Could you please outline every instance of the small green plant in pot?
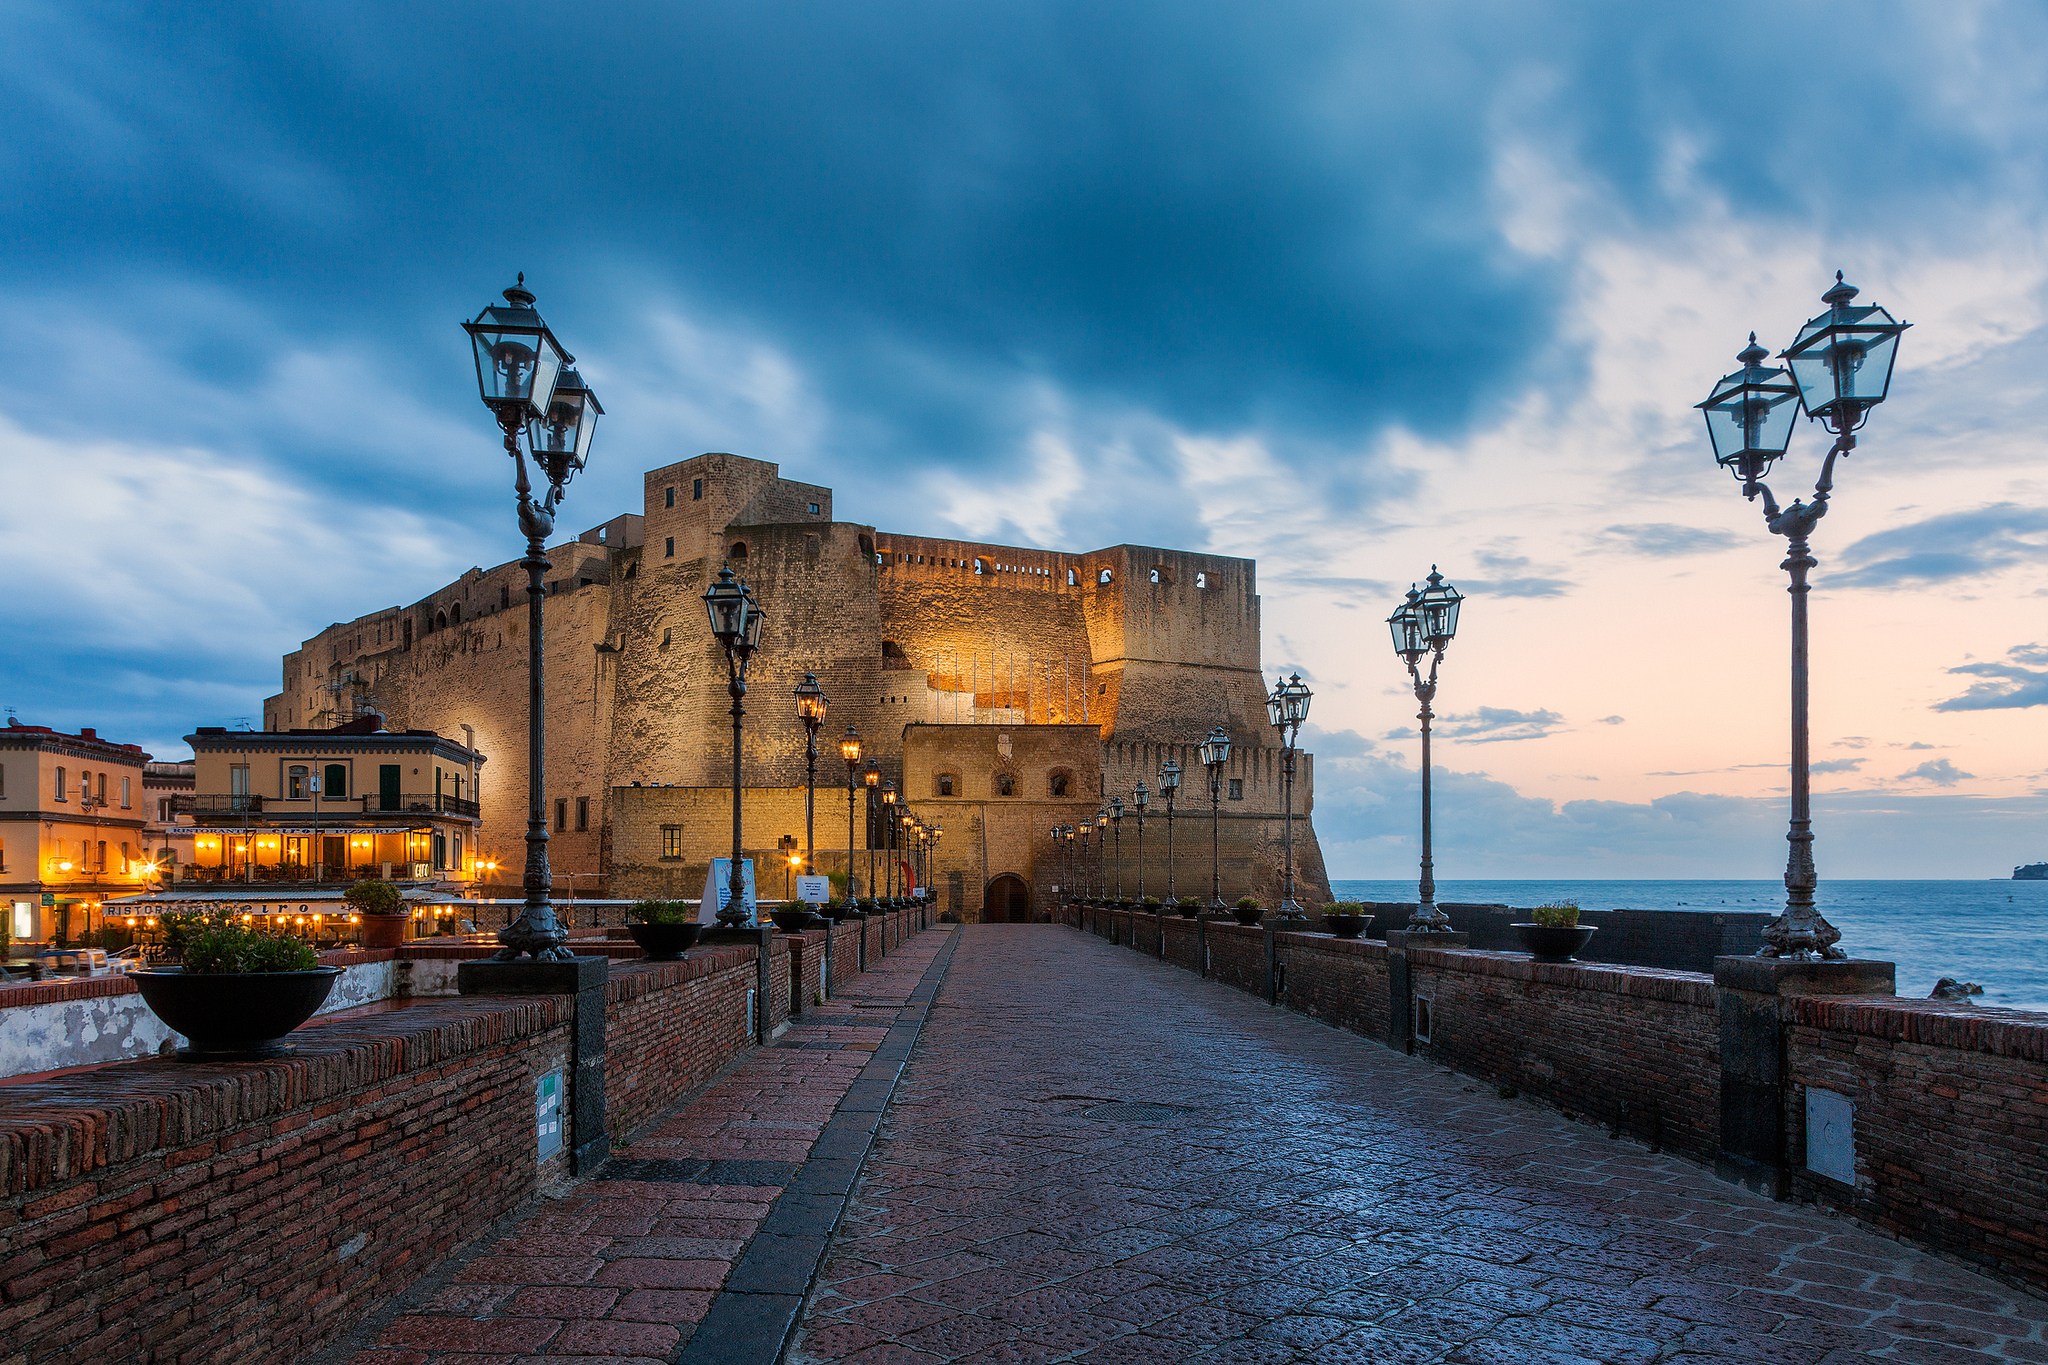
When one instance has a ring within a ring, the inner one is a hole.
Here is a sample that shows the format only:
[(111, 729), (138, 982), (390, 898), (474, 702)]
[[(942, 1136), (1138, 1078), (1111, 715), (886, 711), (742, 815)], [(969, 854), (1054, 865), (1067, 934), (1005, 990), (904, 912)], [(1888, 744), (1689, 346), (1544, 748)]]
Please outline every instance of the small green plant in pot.
[(652, 961), (681, 961), (696, 941), (701, 931), (698, 906), (682, 900), (643, 900), (630, 909), (627, 928), (630, 935)]
[(810, 926), (812, 914), (809, 904), (802, 900), (792, 900), (780, 904), (770, 912), (773, 921), (784, 933), (799, 933)]
[(1360, 937), (1373, 917), (1364, 910), (1363, 904), (1353, 902), (1323, 904), (1322, 911), (1325, 928), (1339, 938), (1352, 939)]
[(1248, 926), (1258, 924), (1263, 916), (1263, 908), (1257, 897), (1245, 896), (1236, 901), (1232, 914), (1237, 923)]
[(162, 1021), (189, 1041), (177, 1054), (180, 1060), (202, 1062), (253, 1060), (288, 1055), (295, 1049), (283, 1039), (320, 1009), (342, 968), (322, 965), (312, 947), (296, 939), (246, 928), (219, 917), (186, 927), (181, 939), (183, 967), (135, 972), (130, 975), (147, 1005)]
[(1196, 918), (1199, 913), (1200, 903), (1196, 897), (1181, 897), (1176, 900), (1175, 907), (1179, 915), (1184, 918)]
[(1580, 907), (1572, 901), (1554, 901), (1535, 907), (1531, 912), (1531, 922), (1511, 924), (1525, 950), (1538, 962), (1570, 962), (1584, 949), (1596, 931), (1593, 926), (1579, 926)]
[(1157, 915), (1161, 911), (1162, 903), (1159, 898), (1151, 896), (1144, 896), (1140, 902), (1140, 907), (1144, 913)]
[(398, 888), (385, 881), (372, 879), (356, 882), (344, 894), (344, 900), (361, 919), (361, 939), (363, 947), (372, 949), (397, 948), (405, 942), (408, 927), (405, 902)]

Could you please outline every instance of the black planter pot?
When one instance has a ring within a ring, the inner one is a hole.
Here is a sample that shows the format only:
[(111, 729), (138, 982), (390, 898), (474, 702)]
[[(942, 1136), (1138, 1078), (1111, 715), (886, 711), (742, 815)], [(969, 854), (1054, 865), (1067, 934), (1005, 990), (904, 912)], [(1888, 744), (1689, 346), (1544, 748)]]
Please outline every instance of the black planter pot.
[(652, 923), (630, 922), (626, 926), (631, 937), (644, 950), (648, 961), (681, 961), (696, 942), (703, 927), (700, 923)]
[(1324, 917), (1325, 928), (1336, 937), (1343, 939), (1355, 939), (1361, 936), (1373, 917), (1369, 915), (1326, 915)]
[(812, 912), (807, 909), (800, 910), (776, 909), (771, 914), (771, 918), (778, 928), (787, 933), (799, 933), (811, 926)]
[(1231, 907), (1231, 913), (1236, 922), (1242, 925), (1251, 926), (1259, 924), (1265, 913), (1263, 907)]
[(312, 1016), (329, 994), (342, 969), (325, 965), (308, 971), (272, 973), (187, 973), (181, 969), (138, 971), (131, 974), (146, 1004), (162, 1021), (189, 1040), (176, 1054), (180, 1061), (213, 1062), (256, 1060), (290, 1055), (297, 1049), (283, 1039)]
[(1199, 902), (1179, 905), (1175, 907), (1179, 916), (1184, 918), (1191, 919), (1198, 917), (1200, 910)]
[(1516, 931), (1525, 951), (1529, 952), (1535, 961), (1560, 963), (1573, 961), (1578, 952), (1582, 951), (1596, 930), (1596, 926), (1564, 927), (1521, 923), (1509, 925)]
[(818, 913), (834, 923), (848, 917), (851, 912), (852, 908), (843, 904), (835, 902), (829, 902), (819, 908)]

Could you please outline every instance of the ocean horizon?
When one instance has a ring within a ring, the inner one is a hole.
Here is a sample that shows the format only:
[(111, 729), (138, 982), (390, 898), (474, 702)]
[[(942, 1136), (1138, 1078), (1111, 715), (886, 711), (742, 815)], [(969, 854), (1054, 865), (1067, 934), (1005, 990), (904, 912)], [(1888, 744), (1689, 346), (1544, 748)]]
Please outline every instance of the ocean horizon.
[[(1823, 882), (1815, 895), (1818, 909), (1842, 934), (1841, 945), (1852, 957), (1895, 962), (1899, 996), (1925, 998), (1940, 977), (1953, 977), (1982, 985), (1979, 1005), (2048, 1012), (2048, 881), (1976, 880), (1837, 880)], [(1571, 900), (1588, 910), (1779, 911), (1785, 892), (1779, 880), (1531, 879), (1460, 880), (1439, 880), (1438, 900), (1532, 907), (1546, 901)], [(1346, 899), (1411, 902), (1417, 897), (1415, 880), (1332, 879), (1332, 892)]]

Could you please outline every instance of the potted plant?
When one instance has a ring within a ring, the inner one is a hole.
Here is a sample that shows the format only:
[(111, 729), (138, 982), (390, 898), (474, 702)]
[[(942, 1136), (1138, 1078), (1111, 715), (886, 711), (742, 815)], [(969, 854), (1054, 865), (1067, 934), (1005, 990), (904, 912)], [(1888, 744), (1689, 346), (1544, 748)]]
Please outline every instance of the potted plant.
[(1532, 922), (1512, 924), (1525, 950), (1538, 962), (1570, 962), (1584, 948), (1595, 931), (1595, 927), (1578, 925), (1580, 907), (1574, 902), (1559, 901), (1542, 904), (1531, 912)]
[(1247, 896), (1238, 900), (1232, 912), (1237, 923), (1248, 926), (1256, 925), (1261, 921), (1264, 911), (1259, 901), (1255, 897)]
[(1326, 903), (1322, 908), (1325, 928), (1338, 938), (1353, 939), (1360, 937), (1372, 918), (1358, 902)]
[(875, 909), (874, 897), (861, 897), (856, 900), (855, 908), (849, 912), (849, 917), (859, 920), (864, 919)]
[(643, 900), (631, 908), (626, 926), (630, 935), (651, 961), (681, 961), (698, 939), (701, 928), (698, 918), (698, 907), (682, 900)]
[(1179, 915), (1184, 918), (1192, 919), (1198, 917), (1200, 906), (1198, 899), (1194, 897), (1179, 897), (1176, 902), (1176, 908)]
[(1158, 897), (1146, 896), (1140, 901), (1140, 907), (1144, 913), (1156, 915), (1160, 914), (1162, 909), (1162, 902)]
[(810, 926), (812, 915), (808, 903), (801, 900), (792, 900), (780, 904), (770, 912), (773, 921), (783, 932), (793, 934), (800, 933)]
[(362, 919), (362, 947), (374, 949), (398, 948), (405, 942), (407, 929), (406, 908), (402, 896), (396, 887), (382, 880), (366, 880), (350, 885), (343, 898)]
[(136, 971), (130, 974), (146, 1004), (162, 1021), (189, 1041), (176, 1055), (182, 1061), (205, 1062), (253, 1060), (288, 1055), (295, 1049), (283, 1039), (312, 1016), (325, 1000), (342, 968), (321, 965), (312, 947), (298, 940), (246, 928), (221, 920), (184, 935), (182, 943), (183, 967)]

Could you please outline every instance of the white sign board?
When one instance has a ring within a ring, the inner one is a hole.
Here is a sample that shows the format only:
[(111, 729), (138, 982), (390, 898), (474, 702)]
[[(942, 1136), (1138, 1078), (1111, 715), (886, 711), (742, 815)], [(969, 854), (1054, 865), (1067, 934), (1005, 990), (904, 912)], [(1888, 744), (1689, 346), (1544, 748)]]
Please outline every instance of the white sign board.
[[(726, 908), (730, 898), (730, 879), (731, 859), (714, 859), (709, 868), (700, 905), (700, 923), (710, 925), (717, 923), (717, 912)], [(753, 861), (748, 859), (742, 862), (743, 890), (743, 905), (748, 925), (758, 924), (758, 908)]]
[(1816, 1173), (1852, 1187), (1856, 1182), (1853, 1128), (1853, 1104), (1848, 1097), (1823, 1089), (1808, 1087), (1806, 1091), (1806, 1167)]
[(831, 894), (830, 880), (828, 876), (798, 876), (795, 881), (798, 898), (813, 906), (822, 905), (829, 901)]

